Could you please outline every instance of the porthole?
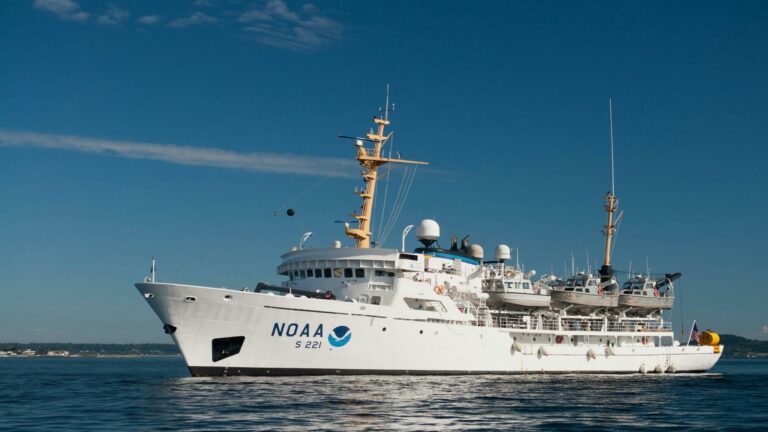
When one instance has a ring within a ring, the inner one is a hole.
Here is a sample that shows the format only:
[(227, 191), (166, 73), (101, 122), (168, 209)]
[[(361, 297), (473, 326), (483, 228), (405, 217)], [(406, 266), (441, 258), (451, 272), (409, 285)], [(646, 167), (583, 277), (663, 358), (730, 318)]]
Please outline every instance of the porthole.
[(385, 327), (383, 327), (382, 330), (384, 332), (386, 332), (387, 328)]
[(145, 298), (150, 299), (154, 297), (155, 296), (151, 293), (145, 293), (144, 296)]
[(196, 297), (192, 296), (188, 296), (183, 300), (186, 302), (194, 302), (196, 301)]
[(423, 334), (423, 330), (421, 330), (420, 329), (419, 334)]
[(225, 295), (224, 298), (225, 301), (230, 301), (232, 299), (232, 295)]

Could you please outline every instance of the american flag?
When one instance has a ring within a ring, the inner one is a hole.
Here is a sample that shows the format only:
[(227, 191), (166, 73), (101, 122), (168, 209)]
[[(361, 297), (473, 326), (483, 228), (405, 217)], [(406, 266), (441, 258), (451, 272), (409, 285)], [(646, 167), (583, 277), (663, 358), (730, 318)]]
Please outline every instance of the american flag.
[(695, 322), (691, 333), (691, 339), (693, 339), (697, 344), (699, 343), (700, 335), (697, 325), (696, 326)]

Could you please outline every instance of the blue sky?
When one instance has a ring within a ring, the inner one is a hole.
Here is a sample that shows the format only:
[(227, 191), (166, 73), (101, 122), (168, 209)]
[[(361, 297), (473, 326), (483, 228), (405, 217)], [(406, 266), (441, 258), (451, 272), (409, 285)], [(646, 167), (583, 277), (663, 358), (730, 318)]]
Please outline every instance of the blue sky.
[[(762, 282), (768, 240), (765, 161), (768, 111), (768, 5), (764, 2), (597, 2), (450, 2), (132, 1), (20, 0), (0, 2), (0, 227), (0, 341), (168, 342), (160, 323), (131, 285), (146, 276), (151, 256), (158, 256), (158, 277), (163, 280), (237, 288), (261, 281), (277, 282), (278, 259), (308, 231), (316, 233), (308, 245), (323, 246), (343, 237), (341, 226), (333, 223), (360, 206), (351, 189), (359, 184), (352, 146), (335, 135), (364, 133), (383, 102), (386, 83), (392, 84), (394, 151), (432, 164), (418, 171), (405, 206), (385, 246), (396, 246), (402, 226), (430, 216), (441, 223), (445, 245), (450, 234), (469, 235), (490, 254), (498, 242), (520, 247), (525, 267), (561, 273), (572, 252), (580, 268), (600, 263), (603, 196), (610, 184), (607, 99), (613, 97), (616, 141), (617, 192), (624, 215), (615, 250), (615, 267), (645, 270), (646, 257), (655, 272), (683, 271), (677, 304), (670, 316), (677, 328), (697, 316), (701, 327), (756, 338), (768, 338), (767, 299)], [(389, 206), (403, 173), (394, 173), (390, 185)], [(281, 216), (286, 206), (296, 209), (296, 217)]]

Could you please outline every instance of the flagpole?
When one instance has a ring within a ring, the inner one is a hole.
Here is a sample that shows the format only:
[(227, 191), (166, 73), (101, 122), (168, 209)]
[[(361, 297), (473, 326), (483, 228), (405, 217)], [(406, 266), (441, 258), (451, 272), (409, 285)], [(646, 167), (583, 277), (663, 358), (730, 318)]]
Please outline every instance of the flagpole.
[(151, 275), (151, 282), (154, 283), (155, 281), (156, 263), (154, 255), (152, 258)]
[(696, 321), (696, 317), (693, 321), (689, 335), (686, 345), (687, 346), (689, 346), (692, 335), (693, 329), (695, 327)]

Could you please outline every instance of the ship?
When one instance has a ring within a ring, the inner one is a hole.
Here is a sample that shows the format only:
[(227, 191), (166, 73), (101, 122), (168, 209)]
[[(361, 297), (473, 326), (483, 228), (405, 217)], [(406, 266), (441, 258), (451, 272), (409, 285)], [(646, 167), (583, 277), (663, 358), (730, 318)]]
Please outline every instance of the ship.
[[(361, 212), (353, 214), (356, 223), (345, 225), (344, 232), (354, 243), (344, 246), (338, 240), (323, 248), (309, 248), (302, 244), (287, 247), (276, 272), (285, 279), (277, 284), (260, 283), (253, 289), (231, 289), (158, 280), (154, 258), (149, 276), (134, 286), (161, 321), (163, 329), (177, 345), (192, 376), (379, 375), (444, 375), (551, 373), (671, 373), (708, 371), (719, 359), (724, 349), (716, 337), (702, 338), (711, 344), (691, 345), (675, 340), (671, 324), (660, 314), (632, 316), (598, 308), (587, 313), (552, 307), (510, 311), (491, 301), (483, 286), (499, 263), (486, 263), (482, 246), (465, 241), (445, 249), (439, 246), (440, 225), (430, 218), (419, 222), (415, 231), (421, 246), (409, 252), (402, 248), (386, 248), (372, 243), (371, 224), (380, 168), (388, 164), (421, 165), (425, 162), (387, 157), (382, 150), (391, 137), (388, 108), (373, 118), (374, 127), (363, 137), (352, 137), (365, 188), (355, 191), (362, 201)], [(603, 268), (599, 278), (604, 286), (614, 280), (609, 268)]]

